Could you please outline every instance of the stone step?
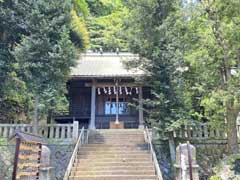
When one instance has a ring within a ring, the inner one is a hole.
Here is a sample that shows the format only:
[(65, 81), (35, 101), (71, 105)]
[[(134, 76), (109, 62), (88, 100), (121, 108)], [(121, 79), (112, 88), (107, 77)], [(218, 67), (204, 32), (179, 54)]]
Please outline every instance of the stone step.
[(70, 175), (69, 180), (157, 180), (157, 177), (154, 175), (144, 175), (140, 176), (136, 175), (107, 175), (109, 176), (104, 175), (100, 176), (101, 175), (95, 176), (97, 175), (90, 175), (88, 176), (71, 176)]
[(89, 139), (88, 143), (91, 144), (107, 143), (113, 143), (117, 145), (117, 144), (121, 144), (123, 145), (127, 144), (131, 145), (140, 144), (144, 144), (145, 142), (144, 140), (140, 140), (128, 139), (124, 140), (126, 139), (123, 140), (119, 139), (121, 140), (117, 139), (119, 140), (109, 139), (103, 139), (99, 140), (93, 139)]
[(146, 143), (136, 144), (138, 145), (134, 144), (124, 145), (120, 144), (116, 144), (112, 145), (106, 144), (107, 145), (101, 144), (101, 145), (94, 143), (90, 143), (92, 144), (86, 144), (81, 147), (81, 148), (88, 147), (95, 147), (99, 148), (104, 147), (117, 147), (126, 148), (141, 147), (145, 147), (146, 145), (146, 148), (148, 144)]
[(133, 151), (129, 150), (128, 151), (124, 150), (114, 150), (116, 151), (110, 150), (100, 150), (96, 151), (98, 150), (94, 150), (90, 151), (92, 150), (86, 151), (87, 150), (79, 152), (78, 151), (78, 155), (101, 155), (99, 156), (108, 155), (116, 155), (121, 154), (125, 155), (140, 154), (149, 154), (149, 151), (143, 150), (144, 151), (138, 150), (131, 150)]
[(126, 143), (130, 143), (130, 144), (132, 143), (137, 144), (135, 143), (139, 143), (143, 144), (144, 142), (144, 140), (127, 139), (126, 140), (124, 139), (115, 139), (117, 140), (111, 139), (104, 139), (98, 140), (100, 139), (89, 139), (88, 143), (92, 144), (90, 143), (94, 143), (97, 142), (95, 143), (102, 142), (110, 142), (121, 143), (125, 144)]
[(129, 135), (121, 134), (123, 135), (117, 134), (97, 134), (93, 135), (89, 135), (88, 138), (91, 139), (99, 139), (97, 138), (101, 139), (105, 138), (114, 139), (126, 139), (130, 138), (131, 139), (136, 139), (134, 138), (139, 139), (143, 139), (144, 141), (144, 135)]
[(99, 152), (93, 151), (87, 151), (83, 152), (78, 152), (77, 157), (78, 158), (91, 157), (96, 158), (109, 157), (107, 158), (114, 157), (151, 157), (151, 156), (148, 151), (128, 151), (130, 152), (122, 151), (97, 151)]
[[(93, 161), (98, 162), (142, 162), (146, 161), (151, 162), (151, 158), (149, 157), (145, 158), (98, 158)], [(89, 163), (87, 162), (91, 161), (93, 160), (90, 158), (82, 158), (80, 159), (76, 159), (75, 162), (78, 163)]]
[(110, 171), (121, 170), (123, 171), (128, 170), (132, 171), (137, 170), (144, 170), (148, 171), (150, 170), (154, 171), (155, 170), (153, 165), (148, 164), (148, 166), (111, 166), (107, 167), (103, 166), (95, 166), (89, 167), (85, 166), (73, 167), (72, 170), (75, 171)]
[(84, 153), (86, 154), (81, 154), (77, 156), (78, 159), (81, 158), (85, 159), (84, 158), (90, 159), (89, 158), (93, 159), (110, 158), (147, 158), (151, 157), (149, 153), (143, 153), (133, 154), (135, 153), (128, 154), (124, 153), (126, 154), (118, 154), (114, 153), (110, 154), (106, 153), (102, 154), (96, 154), (94, 153), (88, 154)]
[(89, 135), (89, 144), (82, 146), (79, 150), (73, 166), (69, 180), (156, 180), (154, 165), (149, 152), (147, 143), (145, 143), (144, 135), (143, 130), (125, 130), (115, 130), (101, 130), (91, 131)]
[(87, 138), (92, 139), (113, 139), (117, 140), (122, 139), (122, 140), (127, 139), (125, 140), (130, 139), (138, 139), (145, 140), (143, 135), (108, 135), (104, 134), (106, 135), (91, 135)]
[(116, 145), (120, 144), (125, 145), (133, 145), (134, 144), (135, 145), (142, 144), (142, 142), (137, 142), (139, 143), (135, 142), (96, 142), (92, 141), (88, 143), (97, 144), (101, 144), (99, 145), (103, 144), (108, 145), (112, 145), (116, 144)]
[(74, 167), (89, 166), (87, 167), (94, 166), (103, 166), (107, 167), (116, 166), (147, 166), (152, 165), (152, 162), (147, 161), (137, 162), (128, 162), (124, 161), (118, 162), (100, 162), (92, 160), (93, 161), (87, 161), (79, 163), (80, 162), (74, 162)]
[(99, 146), (100, 147), (94, 146), (84, 146), (79, 149), (79, 151), (94, 151), (92, 150), (99, 151), (106, 151), (115, 150), (113, 151), (117, 150), (115, 151), (120, 150), (124, 151), (139, 150), (147, 150), (148, 147), (146, 146), (111, 146), (103, 145), (102, 147), (102, 144), (98, 144)]
[(130, 134), (135, 134), (133, 133), (138, 134), (143, 134), (144, 130), (134, 129), (95, 129), (97, 130), (92, 130), (94, 131), (90, 130), (91, 135), (92, 134), (96, 134), (94, 133), (99, 134), (99, 133), (108, 134), (106, 133), (112, 134), (110, 133), (115, 134), (119, 133), (121, 134), (125, 134), (129, 133)]
[(89, 134), (89, 136), (87, 137), (92, 138), (99, 138), (103, 137), (108, 138), (120, 139), (121, 138), (126, 139), (127, 137), (142, 138), (144, 139), (144, 135), (142, 133), (140, 134)]
[(130, 170), (120, 170), (108, 171), (110, 170), (106, 171), (107, 170), (103, 171), (102, 170), (100, 171), (73, 171), (71, 172), (71, 176), (81, 176), (88, 175), (86, 176), (91, 175), (101, 175), (99, 176), (106, 175), (152, 175), (156, 172), (153, 170), (132, 170), (134, 171)]

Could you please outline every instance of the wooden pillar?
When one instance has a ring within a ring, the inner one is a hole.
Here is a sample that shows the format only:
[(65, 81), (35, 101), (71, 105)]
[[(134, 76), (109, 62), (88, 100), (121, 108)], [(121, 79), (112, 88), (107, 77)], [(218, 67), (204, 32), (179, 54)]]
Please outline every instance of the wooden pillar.
[(139, 128), (144, 128), (143, 112), (143, 93), (141, 85), (139, 88)]
[(16, 180), (17, 179), (16, 175), (17, 175), (18, 162), (19, 158), (18, 159), (20, 148), (21, 140), (18, 136), (16, 139), (16, 146), (15, 153), (14, 162), (13, 169), (12, 180)]
[(95, 119), (96, 103), (96, 84), (94, 80), (92, 84), (91, 95), (91, 117), (89, 127), (89, 129), (96, 129), (95, 124)]

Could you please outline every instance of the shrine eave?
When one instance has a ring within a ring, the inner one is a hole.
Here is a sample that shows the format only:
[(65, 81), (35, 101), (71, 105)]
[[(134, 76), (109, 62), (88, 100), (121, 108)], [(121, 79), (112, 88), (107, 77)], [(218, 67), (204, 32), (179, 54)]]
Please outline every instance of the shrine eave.
[(128, 67), (128, 62), (133, 62), (137, 64), (139, 60), (139, 56), (130, 53), (108, 54), (110, 53), (97, 54), (87, 53), (82, 55), (81, 55), (79, 59), (76, 64), (76, 66), (71, 69), (70, 77), (73, 78), (133, 78), (146, 75), (144, 71), (137, 67), (133, 68)]
[(71, 75), (70, 78), (73, 79), (94, 79), (92, 78), (96, 79), (100, 78), (109, 79), (115, 78), (126, 79), (131, 79), (140, 77), (144, 77), (143, 76), (142, 74), (137, 74), (133, 75)]

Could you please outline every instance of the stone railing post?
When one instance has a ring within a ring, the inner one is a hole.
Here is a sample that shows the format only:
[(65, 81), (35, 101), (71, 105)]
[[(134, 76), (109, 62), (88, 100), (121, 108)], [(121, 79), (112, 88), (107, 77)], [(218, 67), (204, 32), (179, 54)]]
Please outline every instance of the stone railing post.
[(74, 121), (73, 124), (73, 137), (72, 137), (74, 141), (77, 141), (78, 137), (79, 129), (79, 122), (78, 121)]
[(39, 172), (39, 176), (40, 180), (52, 180), (52, 172), (53, 168), (51, 167), (50, 166), (50, 159), (51, 153), (50, 149), (46, 146), (42, 146), (41, 158)]
[(196, 159), (196, 148), (192, 145), (188, 143), (186, 144), (180, 144), (176, 149), (176, 163), (174, 164), (175, 170), (175, 180), (199, 180), (199, 175), (198, 171), (199, 167), (197, 164)]
[(176, 159), (175, 155), (176, 157), (176, 150), (175, 152), (176, 146), (175, 145), (174, 136), (173, 132), (171, 132), (170, 131), (169, 136), (168, 140), (169, 138), (169, 143), (170, 155), (172, 164), (174, 164)]

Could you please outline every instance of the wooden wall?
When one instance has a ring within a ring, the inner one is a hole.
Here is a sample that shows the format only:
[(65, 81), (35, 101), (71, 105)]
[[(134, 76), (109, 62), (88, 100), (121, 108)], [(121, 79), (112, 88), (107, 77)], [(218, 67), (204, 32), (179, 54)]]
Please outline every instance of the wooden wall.
[[(87, 84), (91, 83), (91, 80), (72, 80), (67, 83), (68, 88), (69, 102), (69, 116), (74, 117), (82, 123), (85, 123), (87, 128), (87, 123), (89, 122), (91, 114), (91, 87), (86, 87), (86, 83)], [(109, 122), (115, 120), (115, 115), (105, 115), (105, 103), (106, 99), (110, 96), (103, 94), (100, 95), (96, 94), (96, 127), (99, 128), (109, 128)], [(130, 113), (126, 115), (119, 115), (119, 117), (120, 121), (124, 121), (125, 123), (125, 128), (137, 128), (139, 123), (139, 121), (138, 114), (139, 116), (138, 110), (132, 107)], [(138, 94), (133, 94), (135, 95), (126, 95), (127, 101), (137, 105), (139, 104), (135, 101), (138, 99)], [(143, 92), (144, 98), (149, 97), (149, 88), (145, 89), (144, 87)]]
[(70, 83), (69, 86), (69, 111), (70, 115), (78, 117), (76, 116), (79, 116), (89, 118), (91, 113), (91, 87), (84, 87), (84, 82), (80, 81), (74, 82), (76, 81)]

